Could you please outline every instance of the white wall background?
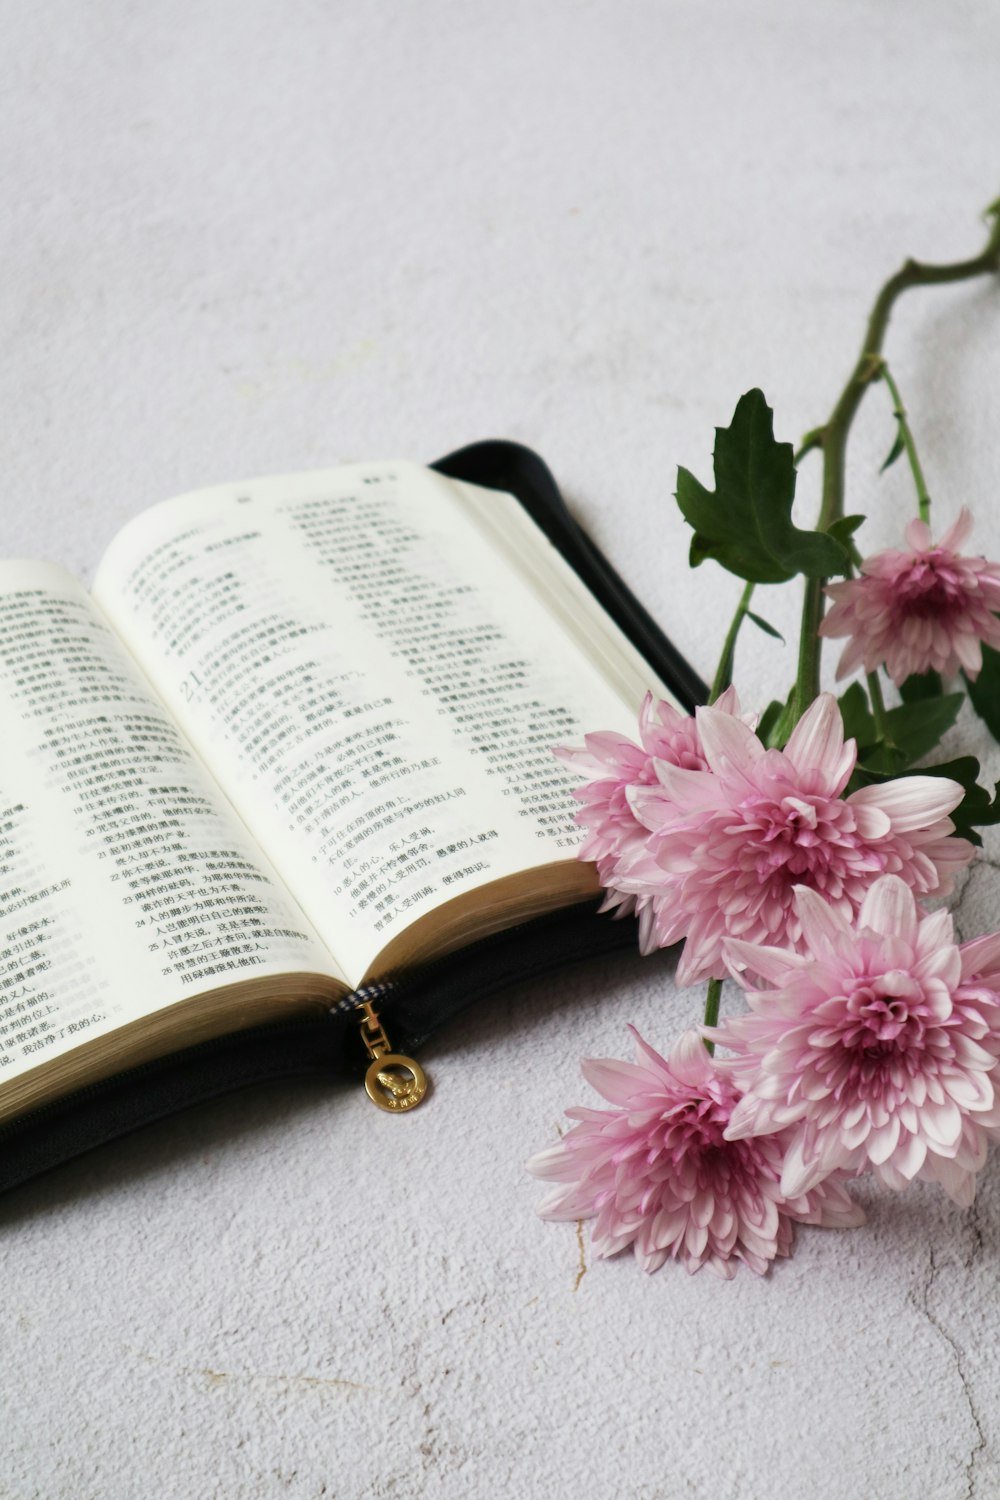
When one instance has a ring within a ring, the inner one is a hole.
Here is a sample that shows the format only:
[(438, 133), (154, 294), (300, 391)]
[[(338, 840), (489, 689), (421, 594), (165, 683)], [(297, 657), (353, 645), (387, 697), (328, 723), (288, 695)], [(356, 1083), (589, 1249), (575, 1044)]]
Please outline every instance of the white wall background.
[[(747, 386), (763, 386), (789, 439), (824, 419), (849, 369), (875, 288), (906, 253), (945, 259), (977, 252), (985, 233), (977, 214), (1000, 193), (1000, 10), (986, 0), (755, 0), (513, 0), (149, 2), (7, 0), (2, 7), (0, 365), (1, 551), (61, 560), (88, 577), (115, 529), (144, 504), (216, 480), (371, 457), (431, 457), (484, 435), (514, 436), (542, 451), (596, 538), (702, 672), (709, 676), (738, 587), (712, 567), (685, 572), (686, 534), (670, 500), (678, 461), (708, 477), (712, 432)], [(66, 1167), (0, 1203), (2, 1500), (464, 1497), (959, 1500), (1000, 1495), (1000, 1163), (985, 1171), (976, 1209), (963, 1214), (935, 1192), (863, 1192), (871, 1224), (852, 1234), (801, 1232), (796, 1256), (762, 1282), (743, 1272), (728, 1286), (669, 1267), (645, 1279), (629, 1258), (582, 1267), (574, 1227), (538, 1223), (522, 1160), (552, 1139), (562, 1106), (585, 1099), (579, 1053), (623, 1054), (627, 1019), (662, 1046), (699, 1011), (700, 994), (672, 990), (670, 963), (624, 959), (523, 990), (492, 1005), (427, 1048), (434, 1102), (405, 1122), (379, 1115), (357, 1094), (303, 1083), (218, 1102)], [(965, 501), (980, 515), (979, 545), (999, 553), (1000, 288), (984, 284), (910, 295), (893, 326), (889, 352), (918, 429), (940, 518)], [(910, 501), (903, 466), (876, 478), (893, 427), (883, 391), (872, 394), (852, 445), (849, 509), (872, 509), (869, 544), (888, 542)], [(739, 681), (750, 704), (771, 698), (791, 674), (790, 653), (759, 636), (741, 651)], [(996, 925), (998, 879), (987, 866), (967, 884), (964, 935)], [(763, 611), (793, 633), (798, 601), (778, 593)], [(963, 720), (952, 743), (976, 750), (981, 731)]]

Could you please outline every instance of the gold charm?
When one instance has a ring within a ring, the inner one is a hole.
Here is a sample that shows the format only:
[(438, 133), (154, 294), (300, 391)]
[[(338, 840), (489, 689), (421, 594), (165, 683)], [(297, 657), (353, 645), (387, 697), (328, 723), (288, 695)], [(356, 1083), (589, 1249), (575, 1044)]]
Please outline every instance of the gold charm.
[(420, 1065), (408, 1056), (394, 1053), (371, 1000), (359, 1002), (361, 1036), (371, 1061), (365, 1077), (365, 1089), (370, 1099), (384, 1111), (394, 1113), (409, 1111), (419, 1105), (427, 1093), (428, 1081)]
[(365, 1088), (368, 1095), (378, 1107), (388, 1112), (399, 1112), (413, 1109), (421, 1103), (427, 1091), (427, 1080), (422, 1068), (415, 1060), (401, 1054), (383, 1053), (372, 1062), (365, 1076)]

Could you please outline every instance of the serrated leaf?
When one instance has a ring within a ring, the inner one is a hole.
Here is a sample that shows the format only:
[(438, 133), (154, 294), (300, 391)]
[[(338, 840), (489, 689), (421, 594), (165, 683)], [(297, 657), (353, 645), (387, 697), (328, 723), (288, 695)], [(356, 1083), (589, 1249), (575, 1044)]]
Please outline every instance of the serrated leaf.
[(916, 774), (929, 774), (946, 776), (960, 783), (966, 791), (963, 800), (949, 816), (955, 825), (955, 831), (977, 845), (983, 842), (974, 829), (1000, 823), (1000, 780), (995, 784), (992, 797), (988, 789), (978, 783), (980, 763), (974, 756), (964, 756), (950, 762), (922, 768)]
[(995, 739), (1000, 740), (1000, 652), (982, 642), (982, 668), (974, 681), (964, 674), (970, 700), (977, 714), (986, 724)]
[(939, 672), (930, 671), (924, 674), (913, 674), (904, 681), (900, 688), (900, 693), (904, 703), (914, 702), (943, 695), (942, 682)]
[(695, 531), (689, 559), (693, 567), (710, 557), (744, 580), (761, 583), (781, 583), (801, 573), (809, 577), (825, 577), (844, 573), (850, 560), (843, 545), (828, 533), (800, 530), (790, 520), (796, 479), (791, 445), (774, 440), (773, 415), (760, 389), (741, 396), (729, 428), (717, 428), (713, 464), (716, 489), (710, 492), (686, 468), (678, 468), (676, 498), (685, 518)]
[(747, 610), (745, 615), (756, 624), (763, 632), (785, 644), (785, 639), (778, 630), (757, 614), (751, 611)]
[(884, 473), (891, 465), (895, 463), (905, 450), (905, 446), (901, 429), (896, 432), (897, 434), (889, 453), (880, 468), (879, 472)]

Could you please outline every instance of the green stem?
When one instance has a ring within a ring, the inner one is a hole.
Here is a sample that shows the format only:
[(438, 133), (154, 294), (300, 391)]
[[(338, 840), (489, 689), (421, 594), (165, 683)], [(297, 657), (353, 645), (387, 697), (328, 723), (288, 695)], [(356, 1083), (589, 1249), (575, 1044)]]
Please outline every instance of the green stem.
[[(893, 742), (889, 731), (883, 694), (879, 677), (877, 672), (866, 674), (869, 698), (871, 704), (873, 721), (880, 741), (892, 746)], [(860, 554), (852, 539), (848, 539), (845, 544), (855, 570), (860, 572), (862, 561)], [(846, 576), (852, 576), (849, 568)]]
[(866, 675), (873, 719), (879, 741), (891, 746), (893, 742), (889, 730), (886, 715), (886, 711), (878, 674), (874, 672)]
[(883, 362), (881, 369), (881, 375), (891, 393), (894, 404), (894, 414), (898, 422), (900, 435), (907, 455), (918, 496), (919, 517), (925, 524), (929, 523), (931, 501), (904, 405), (897, 385), (887, 364)]
[[(905, 291), (917, 286), (942, 285), (1000, 271), (1000, 199), (987, 212), (993, 222), (985, 248), (976, 258), (936, 266), (910, 259), (884, 283), (873, 304), (858, 360), (826, 424), (806, 434), (795, 460), (819, 446), (823, 454), (822, 500), (816, 529), (826, 532), (843, 514), (847, 440), (854, 419), (869, 385), (882, 374), (891, 381), (880, 355), (895, 302)], [(807, 579), (804, 597), (794, 704), (795, 722), (819, 693), (821, 646), (818, 630), (823, 618), (824, 578)], [(747, 612), (754, 585), (747, 583), (726, 638), (709, 699), (713, 702), (730, 682), (737, 635)], [(719, 1011), (721, 981), (713, 980), (708, 983), (705, 1007), (705, 1025), (715, 1025)], [(868, 678), (874, 719), (884, 733), (885, 713), (879, 682)], [(911, 458), (915, 480), (920, 468), (913, 448)], [(920, 474), (918, 496), (927, 495)], [(898, 409), (903, 406), (890, 382)], [(706, 1042), (709, 1052), (715, 1051), (711, 1043)]]
[[(850, 428), (870, 383), (882, 370), (881, 352), (893, 307), (901, 294), (914, 287), (946, 284), (1000, 271), (1000, 200), (987, 211), (993, 222), (986, 246), (977, 257), (949, 264), (931, 265), (909, 259), (882, 287), (873, 303), (859, 357), (849, 379), (818, 439), (823, 452), (822, 501), (816, 528), (824, 532), (843, 515), (846, 451)], [(798, 718), (819, 692), (821, 648), (818, 632), (823, 616), (823, 579), (808, 579), (806, 585), (803, 606), (795, 708)]]
[[(714, 1027), (718, 1022), (722, 981), (717, 979), (711, 979), (707, 986), (703, 1021), (703, 1025)], [(710, 1054), (714, 1054), (714, 1043), (705, 1038), (704, 1045)]]
[[(747, 582), (742, 593), (724, 642), (717, 669), (709, 693), (709, 704), (713, 704), (731, 683), (737, 637), (747, 612), (755, 587), (754, 582)], [(704, 1016), (704, 1024), (714, 1026), (718, 1019), (722, 981), (712, 980), (708, 983)], [(714, 1045), (706, 1039), (705, 1046), (710, 1054), (714, 1054)]]
[(754, 583), (748, 582), (745, 586), (725, 640), (714, 679), (711, 686), (708, 702), (712, 705), (731, 683), (732, 679), (736, 641), (755, 588)]
[(797, 468), (802, 459), (812, 451), (822, 446), (823, 428), (815, 428), (806, 433), (803, 437), (799, 449), (793, 454), (793, 465)]
[[(731, 683), (736, 643), (741, 626), (746, 615), (755, 587), (754, 582), (747, 582), (742, 593), (724, 642), (718, 665), (709, 694), (709, 704), (713, 704)], [(718, 1020), (722, 982), (718, 980), (710, 980), (707, 989), (704, 1017), (704, 1025), (715, 1026)], [(710, 1054), (714, 1054), (714, 1044), (706, 1039), (704, 1044)]]

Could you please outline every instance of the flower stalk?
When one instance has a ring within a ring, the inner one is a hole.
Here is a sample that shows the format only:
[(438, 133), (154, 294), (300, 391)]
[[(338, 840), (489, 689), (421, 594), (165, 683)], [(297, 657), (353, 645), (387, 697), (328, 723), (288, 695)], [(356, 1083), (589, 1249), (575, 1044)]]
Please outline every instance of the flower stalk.
[(891, 747), (893, 743), (887, 720), (885, 705), (880, 682), (877, 671), (866, 674), (866, 678), (873, 719), (877, 735), (879, 741)]
[[(822, 499), (816, 529), (826, 531), (843, 516), (847, 440), (855, 417), (870, 384), (885, 372), (881, 354), (891, 314), (899, 297), (911, 288), (953, 283), (1000, 271), (1000, 199), (986, 211), (992, 227), (985, 246), (978, 256), (958, 262), (935, 265), (910, 259), (882, 286), (872, 307), (858, 360), (826, 424), (808, 435), (809, 446), (820, 446), (823, 457)], [(823, 590), (826, 579), (807, 579), (804, 595), (795, 700), (796, 721), (820, 691), (821, 642), (818, 633), (823, 616)]]
[[(719, 1017), (722, 980), (713, 979), (708, 982), (706, 993), (703, 1021), (704, 1027), (716, 1027)], [(710, 1055), (714, 1055), (714, 1043), (706, 1037), (703, 1042)]]
[(898, 423), (900, 437), (907, 456), (917, 493), (919, 519), (929, 525), (931, 500), (906, 411), (897, 385), (887, 364), (883, 361), (881, 369), (881, 377), (887, 385), (894, 402), (894, 414)]
[(736, 642), (743, 621), (746, 617), (755, 586), (753, 582), (748, 582), (745, 587), (726, 636), (716, 672), (710, 690), (708, 702), (713, 705), (725, 689), (731, 685), (732, 680)]
[[(736, 642), (743, 622), (746, 617), (755, 587), (754, 582), (747, 582), (730, 625), (709, 694), (709, 704), (712, 705), (731, 684), (733, 671)], [(716, 1026), (719, 1016), (722, 981), (713, 979), (708, 982), (705, 1001), (704, 1022), (705, 1026)], [(714, 1053), (714, 1044), (706, 1039), (704, 1044), (710, 1055)]]
[[(1000, 739), (990, 713), (1000, 694), (1000, 562), (962, 553), (974, 523), (966, 506), (936, 540), (931, 536), (929, 491), (901, 395), (881, 351), (894, 301), (906, 290), (1000, 271), (1000, 202), (996, 203), (987, 247), (974, 259), (937, 267), (909, 260), (881, 289), (870, 314), (861, 354), (827, 424), (804, 435), (797, 454), (774, 437), (773, 414), (759, 388), (741, 396), (729, 427), (716, 429), (713, 491), (679, 467), (676, 500), (693, 531), (691, 566), (711, 557), (744, 582), (705, 706), (689, 716), (647, 694), (638, 717), (639, 743), (614, 731), (587, 734), (583, 747), (558, 747), (557, 756), (585, 776), (575, 820), (587, 831), (578, 855), (596, 863), (608, 910), (635, 913), (643, 953), (684, 941), (677, 967), (678, 986), (707, 981), (703, 1021), (663, 1056), (635, 1033), (636, 1062), (586, 1058), (583, 1075), (612, 1108), (570, 1110), (576, 1126), (528, 1167), (557, 1186), (540, 1210), (545, 1217), (595, 1221), (591, 1242), (599, 1256), (633, 1247), (641, 1267), (652, 1272), (669, 1259), (731, 1277), (740, 1261), (759, 1274), (790, 1249), (794, 1222), (852, 1226), (864, 1218), (843, 1182), (864, 1172), (894, 1191), (924, 1177), (967, 1206), (990, 1142), (1000, 1138), (1000, 931), (959, 945), (946, 911), (924, 912), (924, 899), (947, 897), (974, 854), (975, 828), (1000, 823), (1000, 781), (993, 796), (979, 784), (973, 757), (927, 766), (924, 759), (955, 721), (963, 694), (941, 688), (962, 672), (974, 705)], [(880, 380), (889, 388), (898, 428), (885, 468), (906, 452), (920, 511), (905, 527), (905, 545), (862, 557), (851, 539), (860, 515), (842, 524), (846, 444), (867, 385)], [(766, 633), (778, 633), (749, 608), (756, 583), (780, 583), (807, 577), (796, 681), (788, 701), (773, 700), (760, 717), (744, 712), (732, 682), (739, 631), (748, 615)], [(792, 520), (796, 465), (813, 449), (823, 454), (823, 497), (817, 531), (801, 531)], [(847, 638), (837, 675), (864, 671), (870, 713), (857, 681), (840, 700), (819, 690), (821, 635)], [(746, 993), (747, 1011), (719, 1023), (725, 975)], [(901, 690), (903, 703), (886, 712), (881, 671)]]

